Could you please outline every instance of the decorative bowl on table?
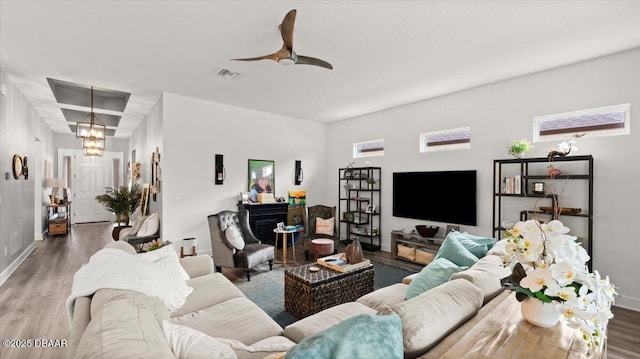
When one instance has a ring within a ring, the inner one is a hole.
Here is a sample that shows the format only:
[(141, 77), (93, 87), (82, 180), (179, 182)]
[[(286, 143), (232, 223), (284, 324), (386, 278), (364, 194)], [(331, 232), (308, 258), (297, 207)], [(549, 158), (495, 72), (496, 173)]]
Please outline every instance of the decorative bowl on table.
[(415, 227), (417, 231), (420, 235), (424, 237), (433, 238), (437, 233), (439, 229), (439, 227), (437, 226), (417, 225)]

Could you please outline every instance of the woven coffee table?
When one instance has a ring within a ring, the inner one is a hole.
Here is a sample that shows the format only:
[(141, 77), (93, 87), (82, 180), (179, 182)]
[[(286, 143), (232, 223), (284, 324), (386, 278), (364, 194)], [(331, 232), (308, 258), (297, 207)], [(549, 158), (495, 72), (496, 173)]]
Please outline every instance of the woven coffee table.
[[(285, 297), (285, 309), (299, 319), (306, 317), (323, 310), (347, 302), (354, 301), (361, 296), (373, 291), (374, 277), (374, 269), (371, 265), (348, 272), (343, 273), (311, 263), (286, 270), (284, 275)], [(313, 265), (322, 268), (316, 272), (308, 271)]]

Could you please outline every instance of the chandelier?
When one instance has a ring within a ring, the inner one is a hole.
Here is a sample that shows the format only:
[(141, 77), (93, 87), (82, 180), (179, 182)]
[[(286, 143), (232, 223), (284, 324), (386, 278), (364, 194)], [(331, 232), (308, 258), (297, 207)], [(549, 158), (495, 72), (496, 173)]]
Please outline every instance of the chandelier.
[(76, 138), (82, 138), (83, 155), (87, 156), (102, 156), (105, 148), (106, 126), (96, 123), (96, 116), (94, 112), (94, 96), (93, 85), (91, 88), (91, 103), (90, 122), (77, 122), (76, 127)]

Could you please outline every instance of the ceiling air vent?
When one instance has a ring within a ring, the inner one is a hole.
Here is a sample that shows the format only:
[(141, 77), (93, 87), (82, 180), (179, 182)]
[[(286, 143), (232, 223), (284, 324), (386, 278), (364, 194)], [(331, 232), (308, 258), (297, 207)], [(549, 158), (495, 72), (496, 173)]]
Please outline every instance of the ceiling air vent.
[(217, 72), (217, 75), (221, 77), (226, 78), (232, 79), (240, 75), (239, 73), (223, 68)]

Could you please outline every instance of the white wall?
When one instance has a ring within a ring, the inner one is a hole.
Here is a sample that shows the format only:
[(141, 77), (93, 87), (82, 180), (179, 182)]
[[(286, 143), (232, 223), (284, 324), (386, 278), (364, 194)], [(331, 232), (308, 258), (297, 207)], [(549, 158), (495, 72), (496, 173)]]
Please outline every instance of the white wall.
[[(46, 205), (43, 201), (40, 208), (35, 209), (35, 189), (39, 182), (44, 187), (41, 170), (44, 166), (44, 160), (52, 158), (53, 145), (52, 132), (34, 108), (5, 73), (0, 70), (0, 83), (6, 88), (6, 95), (0, 95), (0, 169), (0, 237), (0, 285), (34, 248), (34, 239), (42, 239), (33, 235), (38, 232), (35, 221), (38, 212), (42, 217), (40, 223), (46, 223)], [(30, 171), (28, 180), (23, 177), (17, 180), (13, 178), (12, 169), (12, 158), (14, 154), (29, 158), (27, 162), (30, 169), (38, 167), (38, 171)], [(41, 143), (36, 147), (36, 141)], [(40, 151), (36, 153), (38, 147)], [(8, 174), (9, 178), (4, 177)]]
[[(236, 210), (239, 193), (248, 190), (247, 172), (249, 159), (275, 160), (275, 194), (286, 198), (289, 190), (306, 189), (308, 205), (323, 203), (326, 197), (326, 125), (317, 123), (296, 119), (165, 93), (162, 97), (163, 115), (163, 139), (161, 148), (162, 194), (164, 200), (162, 204), (163, 238), (178, 245), (181, 238), (195, 237), (198, 241), (198, 252), (209, 253), (211, 247), (207, 216), (223, 210)], [(227, 177), (223, 185), (214, 185), (214, 154), (223, 154)], [(301, 160), (305, 175), (303, 183), (298, 186), (293, 184), (294, 160)]]
[[(162, 168), (164, 159), (163, 142), (162, 136), (164, 128), (163, 113), (163, 102), (161, 97), (134, 132), (130, 140), (130, 150), (125, 156), (129, 162), (132, 150), (136, 150), (136, 157), (135, 161), (141, 163), (140, 170), (140, 177), (136, 183), (140, 185), (147, 184), (151, 184), (151, 164), (152, 154), (157, 148), (160, 154), (160, 159), (161, 177), (163, 171)], [(150, 199), (148, 213), (158, 212), (162, 217), (162, 211), (163, 193), (162, 188), (164, 184), (161, 178), (161, 191), (156, 194), (156, 200)], [(161, 225), (161, 234), (164, 233), (164, 226)]]
[[(385, 156), (368, 158), (372, 165), (381, 166), (383, 170), (381, 219), (383, 249), (389, 250), (391, 229), (411, 228), (423, 221), (391, 217), (392, 193), (392, 173), (399, 171), (423, 171), (473, 169), (478, 170), (478, 226), (461, 228), (480, 235), (492, 235), (492, 159), (508, 158), (506, 147), (512, 139), (532, 138), (532, 117), (537, 116), (625, 103), (631, 103), (631, 135), (580, 139), (578, 155), (592, 154), (595, 158), (594, 233), (593, 266), (604, 275), (609, 275), (621, 294), (615, 304), (640, 310), (640, 266), (636, 265), (640, 245), (633, 221), (640, 219), (640, 193), (636, 183), (640, 173), (640, 132), (637, 128), (640, 113), (640, 49), (472, 89), (422, 102), (328, 125), (327, 168), (326, 184), (328, 191), (328, 200), (337, 205), (337, 168), (343, 167), (353, 160), (351, 151), (353, 142), (385, 138)], [(472, 141), (470, 150), (419, 154), (419, 133), (471, 125)], [(545, 157), (557, 142), (537, 143), (527, 157)], [(364, 160), (358, 160), (356, 166), (365, 165)], [(418, 205), (438, 205), (422, 203)]]

